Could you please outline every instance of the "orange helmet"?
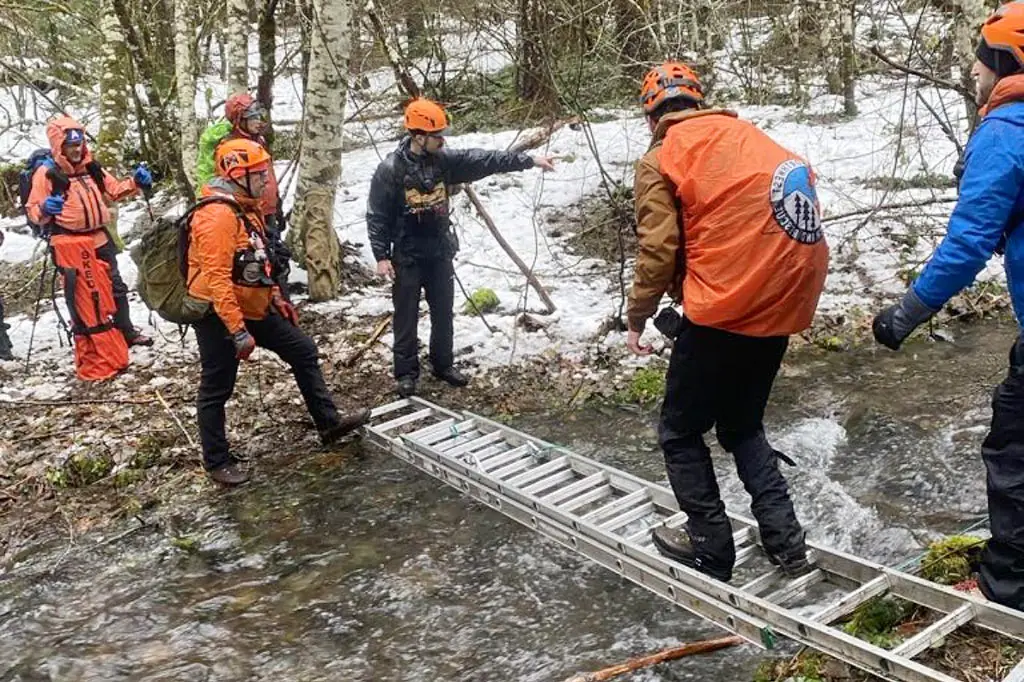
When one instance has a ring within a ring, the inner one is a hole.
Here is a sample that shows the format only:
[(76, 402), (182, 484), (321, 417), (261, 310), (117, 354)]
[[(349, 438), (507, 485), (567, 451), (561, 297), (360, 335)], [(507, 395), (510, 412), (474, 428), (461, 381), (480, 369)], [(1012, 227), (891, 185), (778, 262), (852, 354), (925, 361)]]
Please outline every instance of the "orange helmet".
[(215, 171), (218, 176), (233, 180), (237, 180), (250, 173), (268, 170), (271, 158), (267, 151), (259, 144), (249, 139), (238, 138), (226, 140), (217, 146), (215, 153)]
[(447, 114), (439, 104), (424, 98), (416, 98), (406, 106), (404, 116), (404, 125), (407, 130), (412, 131), (430, 133), (441, 133), (447, 128), (448, 124)]
[(695, 103), (700, 103), (704, 101), (703, 87), (694, 71), (686, 65), (678, 62), (666, 62), (647, 73), (642, 82), (640, 100), (646, 114), (651, 114), (664, 102), (671, 99), (683, 98)]
[[(1024, 69), (1024, 2), (1014, 1), (1002, 5), (987, 19), (981, 30), (982, 41), (978, 49), (978, 58), (1002, 77)], [(1012, 62), (1005, 61), (1004, 55), (1013, 56)]]

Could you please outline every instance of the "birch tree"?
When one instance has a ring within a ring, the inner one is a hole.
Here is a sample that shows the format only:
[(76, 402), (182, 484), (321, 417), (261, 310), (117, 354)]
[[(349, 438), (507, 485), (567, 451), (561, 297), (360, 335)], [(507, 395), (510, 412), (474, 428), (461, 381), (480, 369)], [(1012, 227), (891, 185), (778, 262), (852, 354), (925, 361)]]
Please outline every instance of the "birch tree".
[(229, 94), (248, 91), (248, 38), (251, 31), (249, 19), (249, 0), (227, 0), (227, 20), (226, 24), (228, 49), (228, 86)]
[(856, 80), (858, 72), (855, 45), (856, 0), (843, 0), (840, 20), (840, 32), (842, 43), (840, 71), (843, 85), (844, 109), (845, 115), (852, 117), (857, 115), (858, 111), (856, 100)]
[[(195, 112), (195, 85), (194, 70), (195, 54), (194, 50), (195, 32), (192, 22), (195, 12), (194, 0), (174, 0), (175, 71), (180, 152), (184, 174), (190, 186), (194, 186), (198, 136)], [(189, 197), (194, 194), (190, 190)]]
[(296, 261), (305, 263), (308, 274), (310, 300), (318, 301), (331, 299), (338, 293), (341, 270), (341, 247), (333, 227), (335, 195), (341, 172), (342, 134), (346, 93), (345, 69), (350, 49), (349, 23), (351, 16), (351, 0), (315, 0), (312, 4), (311, 53), (304, 103), (302, 140), (295, 201), (288, 239)]
[(103, 0), (100, 25), (103, 40), (102, 47), (102, 73), (100, 79), (100, 128), (97, 140), (97, 158), (103, 165), (114, 166), (122, 155), (128, 108), (126, 74), (123, 67), (123, 62), (127, 54), (125, 38), (114, 10), (111, 0)]
[[(974, 93), (974, 81), (970, 74), (975, 55), (975, 48), (981, 28), (989, 13), (985, 0), (955, 0), (953, 16), (953, 35), (957, 60), (960, 71), (960, 82), (969, 92)], [(976, 107), (973, 97), (965, 95), (965, 100), (969, 112), (976, 112)]]

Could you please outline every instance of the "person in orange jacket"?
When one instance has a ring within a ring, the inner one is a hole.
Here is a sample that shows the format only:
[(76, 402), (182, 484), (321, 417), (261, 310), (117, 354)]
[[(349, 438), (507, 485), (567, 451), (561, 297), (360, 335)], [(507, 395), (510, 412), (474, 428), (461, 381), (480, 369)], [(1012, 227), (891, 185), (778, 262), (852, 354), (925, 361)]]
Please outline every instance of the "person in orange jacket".
[(60, 116), (46, 126), (54, 166), (42, 165), (33, 173), (30, 193), (25, 207), (29, 221), (46, 228), (49, 234), (90, 235), (93, 239), (96, 256), (108, 264), (116, 309), (113, 322), (121, 332), (128, 346), (149, 346), (154, 342), (133, 326), (127, 297), (128, 288), (120, 275), (116, 259), (117, 251), (107, 232), (111, 217), (107, 201), (120, 201), (152, 186), (152, 176), (145, 166), (139, 166), (130, 178), (119, 180), (104, 170), (94, 161), (87, 145), (83, 125), (70, 117)]
[(738, 473), (750, 495), (765, 551), (788, 577), (809, 571), (803, 530), (798, 522), (778, 460), (790, 461), (767, 442), (763, 426), (764, 411), (790, 336), (810, 326), (827, 272), (828, 255), (812, 173), (807, 163), (731, 112), (705, 108), (703, 88), (696, 74), (684, 64), (667, 62), (648, 73), (643, 82), (641, 100), (653, 138), (650, 149), (637, 165), (634, 187), (639, 248), (628, 308), (628, 349), (639, 356), (653, 352), (639, 340), (665, 292), (683, 303), (685, 317), (676, 318), (668, 335), (675, 336), (658, 432), (670, 483), (688, 523), (682, 528), (655, 527), (652, 539), (663, 554), (721, 580), (729, 581), (735, 561), (733, 534), (703, 435), (714, 427), (720, 445), (734, 456)]
[(225, 103), (225, 116), (232, 125), (232, 130), (223, 140), (247, 139), (258, 143), (267, 153), (270, 158), (266, 184), (260, 198), (260, 205), (268, 235), (274, 270), (273, 277), (282, 289), (282, 293), (288, 299), (287, 285), (290, 268), (291, 252), (283, 241), (282, 234), (286, 227), (284, 214), (282, 210), (278, 184), (267, 137), (267, 111), (261, 102), (248, 93), (239, 93), (228, 98)]
[(248, 360), (257, 345), (273, 351), (290, 366), (307, 407), (324, 444), (331, 444), (368, 421), (371, 411), (366, 409), (341, 417), (325, 384), (315, 344), (298, 326), (298, 315), (271, 277), (271, 269), (266, 250), (267, 240), (260, 200), (269, 174), (270, 158), (266, 151), (255, 141), (238, 139), (220, 144), (215, 155), (215, 178), (202, 189), (203, 203), (190, 220), (187, 281), (189, 296), (211, 304), (211, 312), (194, 324), (202, 369), (197, 398), (197, 414), (205, 468), (213, 480), (229, 486), (244, 483), (250, 476), (230, 453), (225, 433), (225, 405), (233, 393), (239, 361)]

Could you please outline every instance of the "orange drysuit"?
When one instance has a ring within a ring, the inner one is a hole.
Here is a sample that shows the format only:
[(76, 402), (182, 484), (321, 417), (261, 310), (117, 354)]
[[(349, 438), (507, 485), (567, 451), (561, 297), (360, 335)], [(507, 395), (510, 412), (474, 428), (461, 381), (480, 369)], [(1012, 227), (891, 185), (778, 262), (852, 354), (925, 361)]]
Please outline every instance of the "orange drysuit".
[(52, 231), (91, 235), (97, 248), (109, 240), (105, 229), (110, 221), (110, 213), (106, 201), (116, 201), (135, 194), (139, 189), (132, 178), (119, 180), (103, 170), (104, 187), (99, 187), (86, 168), (93, 161), (88, 145), (84, 147), (82, 160), (77, 164), (73, 164), (63, 155), (62, 148), (68, 129), (84, 130), (82, 125), (70, 117), (62, 116), (51, 121), (47, 126), (47, 134), (53, 158), (60, 171), (68, 177), (69, 183), (62, 212), (52, 218), (43, 214), (41, 207), (44, 200), (54, 192), (48, 173), (48, 169), (45, 165), (38, 167), (32, 177), (32, 185), (26, 208), (29, 219), (39, 225), (50, 224)]
[[(738, 119), (733, 112), (715, 110), (671, 112), (659, 121), (650, 150), (639, 162), (635, 182), (635, 197), (640, 245), (628, 314), (630, 329), (641, 332), (665, 291), (682, 300), (686, 317), (696, 324), (754, 337), (782, 336), (800, 332), (810, 325), (827, 275), (828, 249), (822, 230), (813, 173), (806, 162), (777, 144), (752, 124)], [(684, 269), (681, 289), (672, 289)]]

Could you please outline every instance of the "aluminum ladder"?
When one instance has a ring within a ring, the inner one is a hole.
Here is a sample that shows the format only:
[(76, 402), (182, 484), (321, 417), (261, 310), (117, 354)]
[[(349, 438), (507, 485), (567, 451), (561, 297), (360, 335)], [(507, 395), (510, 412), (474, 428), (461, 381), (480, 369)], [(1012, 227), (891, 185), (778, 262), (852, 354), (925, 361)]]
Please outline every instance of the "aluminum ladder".
[[(432, 476), (681, 607), (769, 650), (782, 635), (887, 680), (903, 682), (957, 682), (954, 678), (913, 659), (968, 623), (1024, 641), (1024, 613), (808, 541), (814, 571), (789, 581), (765, 561), (755, 521), (730, 513), (737, 553), (736, 568), (751, 565), (760, 556), (765, 572), (739, 586), (723, 583), (661, 555), (652, 544), (650, 530), (661, 523), (675, 528), (685, 523), (671, 490), (471, 413), (453, 411), (418, 398), (407, 398), (374, 409), (363, 438)], [(891, 650), (882, 649), (830, 625), (875, 596), (891, 594), (934, 611), (935, 621)], [(827, 585), (846, 594), (811, 613), (786, 606), (818, 585)]]

